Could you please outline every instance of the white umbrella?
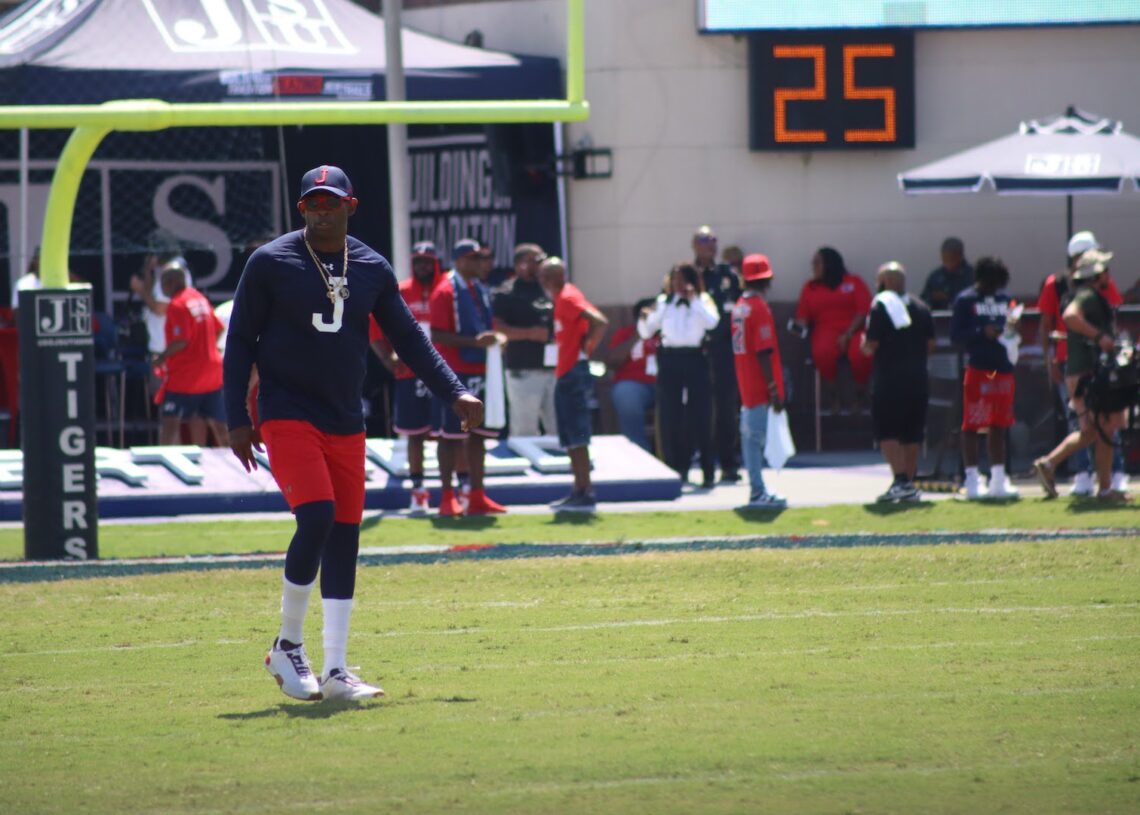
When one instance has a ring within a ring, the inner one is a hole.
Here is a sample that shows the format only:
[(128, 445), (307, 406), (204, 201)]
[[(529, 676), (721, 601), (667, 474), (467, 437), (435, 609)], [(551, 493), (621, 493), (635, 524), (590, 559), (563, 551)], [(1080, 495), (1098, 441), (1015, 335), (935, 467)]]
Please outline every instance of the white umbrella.
[(924, 194), (978, 192), (991, 188), (1001, 195), (1063, 195), (1067, 197), (1067, 235), (1072, 233), (1072, 195), (1117, 194), (1140, 190), (1140, 139), (1124, 132), (1120, 122), (1069, 108), (1065, 115), (1023, 122), (1015, 133), (898, 175), (900, 187), (908, 194)]

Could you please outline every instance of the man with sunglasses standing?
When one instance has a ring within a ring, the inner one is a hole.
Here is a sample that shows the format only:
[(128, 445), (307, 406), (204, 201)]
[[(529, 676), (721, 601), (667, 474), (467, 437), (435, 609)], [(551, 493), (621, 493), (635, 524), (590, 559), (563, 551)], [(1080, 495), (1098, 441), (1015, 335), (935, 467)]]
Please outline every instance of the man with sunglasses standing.
[[(301, 700), (360, 700), (384, 694), (348, 671), (345, 653), (355, 586), (355, 574), (364, 501), (364, 424), (361, 396), (369, 346), (369, 314), (375, 319), (400, 358), (442, 400), (451, 406), (466, 429), (481, 424), (484, 405), (464, 388), (433, 347), (406, 306), (389, 263), (370, 247), (348, 235), (348, 220), (359, 204), (343, 170), (326, 164), (304, 174), (298, 208), (305, 225), (256, 249), (245, 267), (235, 295), (224, 361), (224, 386), (231, 449), (248, 472), (257, 467), (254, 450), (267, 449), (272, 472), (297, 522), (285, 561), (280, 630), (264, 662), (285, 694)], [(318, 572), (323, 606), (324, 667), (319, 681), (314, 675), (303, 645), (302, 626)], [(257, 427), (251, 421), (245, 399), (254, 365), (260, 377)]]

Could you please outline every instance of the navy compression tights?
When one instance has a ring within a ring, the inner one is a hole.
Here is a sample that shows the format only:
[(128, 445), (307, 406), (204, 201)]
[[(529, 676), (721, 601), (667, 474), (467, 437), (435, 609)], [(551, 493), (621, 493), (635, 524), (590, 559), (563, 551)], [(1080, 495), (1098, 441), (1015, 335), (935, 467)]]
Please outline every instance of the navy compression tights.
[(321, 596), (326, 599), (350, 599), (354, 596), (356, 565), (359, 548), (360, 525), (335, 522), (334, 505), (332, 501), (315, 501), (298, 506), (294, 512), (297, 526), (286, 555), (285, 576), (292, 584), (305, 585), (312, 583), (319, 571), (321, 580)]

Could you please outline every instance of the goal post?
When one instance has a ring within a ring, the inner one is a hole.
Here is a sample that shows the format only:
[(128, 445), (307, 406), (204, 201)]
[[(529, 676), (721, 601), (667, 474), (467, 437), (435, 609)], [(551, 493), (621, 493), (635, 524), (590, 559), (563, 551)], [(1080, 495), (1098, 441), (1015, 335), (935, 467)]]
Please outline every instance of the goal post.
[[(94, 378), (89, 295), (67, 284), (72, 222), (82, 176), (101, 141), (113, 131), (161, 131), (169, 128), (300, 125), (473, 124), (542, 123), (582, 121), (590, 115), (584, 95), (584, 0), (567, 0), (566, 99), (527, 100), (219, 103), (170, 103), (160, 100), (116, 100), (97, 105), (31, 105), (0, 107), (0, 129), (72, 129), (55, 169), (47, 203), (41, 243), (40, 273), (44, 288), (20, 312), (21, 404), (36, 408), (21, 411), (24, 433), (24, 502), (25, 556), (29, 559), (81, 559), (97, 556), (97, 508), (94, 486), (94, 418), (89, 396)], [(71, 334), (53, 333), (61, 325)], [(72, 322), (54, 319), (66, 314)]]

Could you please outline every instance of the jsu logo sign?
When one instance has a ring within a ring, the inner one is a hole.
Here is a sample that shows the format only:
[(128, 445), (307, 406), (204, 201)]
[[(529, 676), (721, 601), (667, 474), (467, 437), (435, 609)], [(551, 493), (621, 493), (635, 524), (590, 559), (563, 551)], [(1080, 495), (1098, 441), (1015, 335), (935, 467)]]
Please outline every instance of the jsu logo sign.
[(197, 4), (166, 4), (151, 0), (143, 0), (150, 18), (154, 21), (167, 45), (173, 52), (213, 52), (257, 50), (268, 50), (336, 54), (356, 53), (357, 49), (332, 17), (322, 0), (198, 0)]
[(36, 321), (36, 337), (53, 338), (84, 337), (91, 335), (92, 330), (90, 294), (85, 293), (80, 294), (63, 294), (56, 296), (41, 296), (36, 299), (37, 316)]

